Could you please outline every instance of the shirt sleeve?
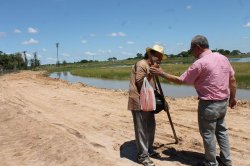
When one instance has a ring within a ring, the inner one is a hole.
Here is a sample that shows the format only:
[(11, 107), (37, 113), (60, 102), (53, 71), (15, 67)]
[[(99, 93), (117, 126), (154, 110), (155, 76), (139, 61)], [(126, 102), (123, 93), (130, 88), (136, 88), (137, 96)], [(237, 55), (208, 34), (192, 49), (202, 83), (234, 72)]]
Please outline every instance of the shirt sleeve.
[(136, 80), (135, 78), (136, 85), (139, 91), (140, 91), (143, 81), (144, 77), (148, 76), (147, 75), (147, 68), (144, 66), (140, 64), (137, 66), (136, 75)]
[(201, 66), (200, 68), (199, 64), (193, 63), (180, 77), (180, 78), (184, 83), (189, 84), (194, 84), (194, 83), (199, 76), (201, 72)]
[(232, 66), (230, 64), (230, 77), (234, 76), (235, 72)]

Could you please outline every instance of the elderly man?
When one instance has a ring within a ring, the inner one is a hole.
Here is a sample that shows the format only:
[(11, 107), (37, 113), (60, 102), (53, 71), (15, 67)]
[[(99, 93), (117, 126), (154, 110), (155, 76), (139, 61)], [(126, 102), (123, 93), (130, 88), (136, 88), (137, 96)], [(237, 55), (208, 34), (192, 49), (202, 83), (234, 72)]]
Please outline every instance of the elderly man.
[[(200, 165), (217, 166), (218, 164), (222, 165), (231, 166), (232, 164), (227, 129), (225, 122), (225, 118), (227, 110), (227, 103), (229, 98), (229, 106), (234, 109), (236, 105), (236, 98), (235, 100), (236, 90), (236, 81), (234, 75), (234, 71), (231, 65), (226, 57), (218, 53), (213, 53), (209, 48), (208, 40), (203, 35), (197, 35), (192, 39), (191, 43), (191, 47), (190, 52), (195, 56), (196, 60), (180, 77), (169, 74), (165, 72), (160, 68), (150, 67), (150, 73), (159, 75), (169, 81), (180, 84), (184, 83), (189, 84), (193, 84), (198, 94), (199, 99), (198, 110), (198, 121), (200, 133), (203, 139), (204, 146), (205, 152), (205, 161)], [(220, 157), (216, 159), (216, 138), (220, 147)]]
[[(135, 134), (135, 139), (137, 147), (138, 155), (137, 157), (139, 162), (145, 166), (154, 166), (154, 164), (150, 157), (159, 157), (159, 154), (153, 150), (153, 145), (155, 134), (155, 116), (153, 110), (148, 112), (141, 110), (140, 103), (140, 89), (141, 89), (144, 77), (146, 77), (151, 85), (154, 87), (155, 86), (153, 81), (152, 76), (149, 72), (149, 68), (151, 65), (158, 66), (157, 64), (163, 59), (164, 53), (163, 47), (159, 45), (155, 45), (151, 48), (147, 48), (145, 54), (144, 59), (139, 61), (134, 65), (132, 66), (131, 70), (129, 90), (128, 110), (131, 110), (133, 118)], [(154, 64), (151, 64), (149, 57), (149, 52), (152, 57)]]

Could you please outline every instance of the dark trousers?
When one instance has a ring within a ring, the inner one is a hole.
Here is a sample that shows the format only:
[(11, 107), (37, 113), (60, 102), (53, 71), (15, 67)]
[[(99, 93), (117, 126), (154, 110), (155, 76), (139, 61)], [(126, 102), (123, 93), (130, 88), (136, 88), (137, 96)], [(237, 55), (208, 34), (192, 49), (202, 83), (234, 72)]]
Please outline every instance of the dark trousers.
[(153, 145), (155, 134), (155, 129), (156, 125), (155, 120), (155, 114), (152, 112), (150, 112), (133, 110), (130, 112), (132, 112), (134, 125), (135, 135), (136, 144), (138, 153), (138, 157), (145, 157), (149, 155), (149, 151), (153, 150)]

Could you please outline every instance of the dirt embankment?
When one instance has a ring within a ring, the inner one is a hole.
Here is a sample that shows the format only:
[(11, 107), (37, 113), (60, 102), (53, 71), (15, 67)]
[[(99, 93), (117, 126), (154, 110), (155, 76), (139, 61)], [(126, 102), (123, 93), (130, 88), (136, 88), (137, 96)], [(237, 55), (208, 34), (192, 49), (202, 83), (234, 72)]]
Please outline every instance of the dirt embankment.
[[(127, 102), (128, 96), (127, 92), (102, 89), (87, 86), (80, 83), (76, 84), (72, 84), (56, 79), (47, 78), (42, 76), (41, 72), (36, 72), (26, 71), (15, 74), (8, 74), (0, 77), (0, 166), (7, 166), (97, 166), (129, 166), (138, 165), (135, 160), (136, 151), (134, 141), (134, 133), (131, 113), (127, 109)], [(167, 118), (166, 113), (162, 112), (156, 115), (157, 127), (155, 145), (157, 151), (161, 153), (162, 159), (152, 159), (157, 166), (166, 166), (193, 165), (202, 160), (203, 154), (203, 147), (201, 138), (198, 131), (197, 118), (197, 99), (194, 97), (190, 98), (167, 98), (170, 108), (172, 118), (180, 143), (176, 145), (174, 142), (173, 135)], [(239, 101), (238, 109), (234, 110), (229, 109), (226, 119), (229, 131), (233, 164), (236, 166), (250, 166), (250, 142), (249, 138), (250, 134), (250, 101)]]

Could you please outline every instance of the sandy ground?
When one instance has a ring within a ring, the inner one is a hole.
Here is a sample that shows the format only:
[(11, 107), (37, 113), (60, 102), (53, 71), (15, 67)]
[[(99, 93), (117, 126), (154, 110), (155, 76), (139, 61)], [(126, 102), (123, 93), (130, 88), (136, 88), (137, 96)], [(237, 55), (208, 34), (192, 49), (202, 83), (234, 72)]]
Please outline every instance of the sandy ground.
[[(136, 150), (134, 142), (134, 133), (131, 112), (126, 110), (128, 96), (127, 92), (116, 90), (99, 89), (87, 86), (81, 83), (72, 84), (56, 79), (46, 78), (39, 72), (24, 71), (24, 72), (0, 76), (0, 165), (3, 166), (108, 166), (134, 166), (139, 165), (135, 160)], [(153, 160), (157, 166), (167, 166), (194, 165), (203, 158), (203, 146), (201, 138), (198, 131), (197, 120), (197, 100), (195, 97), (189, 98), (167, 98), (170, 106), (170, 112), (179, 140), (179, 144), (174, 144), (173, 134), (168, 121), (166, 113), (162, 112), (156, 115), (157, 127), (155, 145), (156, 150), (161, 154), (162, 158)], [(250, 115), (250, 101), (240, 101), (236, 110), (229, 109), (226, 119), (229, 129), (233, 165), (238, 166), (250, 166), (250, 127), (249, 123)]]

